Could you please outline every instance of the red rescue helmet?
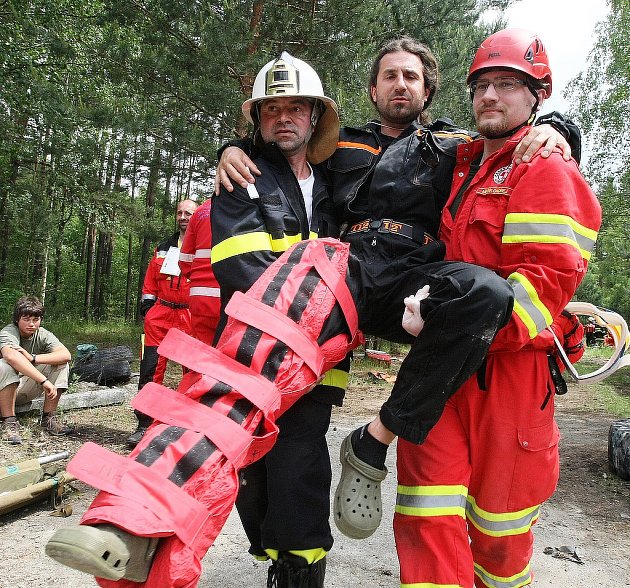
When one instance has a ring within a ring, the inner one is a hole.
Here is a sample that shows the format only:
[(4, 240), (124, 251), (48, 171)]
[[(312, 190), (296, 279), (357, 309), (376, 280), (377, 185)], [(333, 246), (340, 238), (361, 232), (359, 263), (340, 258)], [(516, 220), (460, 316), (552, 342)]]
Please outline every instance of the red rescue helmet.
[(545, 99), (550, 97), (552, 88), (552, 76), (547, 53), (544, 44), (537, 35), (527, 30), (515, 28), (508, 28), (497, 32), (487, 38), (478, 49), (470, 67), (467, 79), (468, 84), (478, 75), (484, 71), (500, 69), (508, 69), (522, 72), (544, 84)]

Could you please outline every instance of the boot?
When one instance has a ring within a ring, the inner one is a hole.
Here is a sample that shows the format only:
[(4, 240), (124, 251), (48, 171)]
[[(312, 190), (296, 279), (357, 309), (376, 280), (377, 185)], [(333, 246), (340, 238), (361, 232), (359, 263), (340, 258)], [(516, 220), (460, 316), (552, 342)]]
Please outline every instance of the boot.
[(20, 434), (20, 424), (15, 416), (4, 417), (0, 422), (0, 430), (2, 435), (2, 439), (13, 445), (18, 445), (22, 443), (22, 438)]
[(58, 416), (54, 413), (43, 413), (40, 423), (41, 428), (51, 435), (56, 436), (63, 436), (72, 434), (75, 431), (69, 426), (60, 420)]
[(134, 448), (140, 441), (153, 420), (151, 417), (137, 410), (134, 410), (138, 423), (136, 430), (127, 438), (126, 443), (130, 448)]
[(323, 588), (326, 565), (326, 559), (325, 557), (312, 564), (308, 564), (302, 557), (286, 552), (280, 552), (278, 560), (273, 562), (269, 569), (268, 573), (267, 588)]

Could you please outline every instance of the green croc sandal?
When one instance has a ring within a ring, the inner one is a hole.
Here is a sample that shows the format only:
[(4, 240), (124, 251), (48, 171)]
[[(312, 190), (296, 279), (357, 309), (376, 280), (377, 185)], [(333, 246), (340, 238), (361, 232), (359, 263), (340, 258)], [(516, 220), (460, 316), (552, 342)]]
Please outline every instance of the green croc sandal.
[(144, 582), (148, 576), (159, 538), (142, 537), (131, 534), (115, 526), (106, 524), (95, 526), (80, 525), (57, 530), (46, 545), (45, 551), (48, 556), (67, 566), (94, 576), (113, 580), (126, 579), (137, 582)]
[(338, 529), (346, 536), (355, 539), (364, 539), (373, 534), (380, 524), (382, 516), (382, 505), (380, 483), (387, 475), (387, 468), (381, 470), (373, 467), (358, 459), (353, 451), (351, 443), (351, 435), (348, 435), (341, 444), (340, 453), (340, 460), (342, 467), (341, 477), (336, 490), (334, 500), (334, 520)]

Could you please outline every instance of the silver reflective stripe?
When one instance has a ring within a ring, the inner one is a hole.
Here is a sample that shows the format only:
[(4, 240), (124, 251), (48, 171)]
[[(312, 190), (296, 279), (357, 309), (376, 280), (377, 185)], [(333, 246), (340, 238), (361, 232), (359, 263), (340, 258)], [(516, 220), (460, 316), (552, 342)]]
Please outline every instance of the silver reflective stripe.
[(427, 495), (407, 494), (397, 493), (396, 504), (403, 507), (429, 509), (460, 508), (464, 508), (466, 504), (466, 497), (460, 494), (448, 495)]
[(579, 249), (587, 252), (591, 252), (595, 245), (595, 240), (574, 231), (570, 225), (562, 223), (541, 223), (527, 222), (507, 223), (506, 221), (503, 237), (504, 242), (541, 242), (541, 237), (549, 239), (544, 239), (545, 242), (572, 242), (576, 244)]
[(484, 585), (493, 588), (516, 588), (531, 584), (531, 573), (529, 565), (521, 572), (511, 577), (502, 578), (488, 573), (479, 564), (474, 564), (475, 574), (480, 578), (481, 578)]
[(211, 249), (197, 249), (194, 255), (194, 258), (199, 259), (210, 259), (211, 257)]
[(485, 517), (472, 506), (469, 504), (467, 511), (467, 516), (480, 531), (493, 536), (518, 535), (528, 532), (531, 528), (532, 524), (539, 516), (540, 508), (538, 507), (524, 514), (518, 518), (505, 519), (501, 520), (491, 520)]
[(521, 280), (523, 277), (517, 274), (513, 274), (506, 279), (513, 289), (515, 297), (514, 310), (528, 328), (530, 336), (532, 339), (545, 329), (552, 321), (546, 309), (539, 299), (537, 294), (529, 282), (527, 283), (531, 289), (531, 295), (525, 285)]
[(157, 298), (155, 295), (149, 294), (143, 294), (141, 299), (144, 300), (157, 300)]
[(185, 253), (180, 252), (179, 256), (179, 260), (185, 262), (191, 263), (192, 262), (194, 258), (193, 254)]
[(220, 289), (213, 287), (190, 287), (190, 296), (202, 296), (220, 298)]

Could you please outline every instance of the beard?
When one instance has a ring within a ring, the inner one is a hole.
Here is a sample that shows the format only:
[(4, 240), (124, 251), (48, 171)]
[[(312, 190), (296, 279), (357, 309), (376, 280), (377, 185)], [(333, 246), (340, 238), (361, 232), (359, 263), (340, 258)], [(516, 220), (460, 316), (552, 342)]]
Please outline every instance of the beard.
[(479, 120), (479, 116), (477, 122), (477, 131), (484, 137), (490, 139), (495, 139), (500, 138), (505, 133), (510, 130), (507, 118), (504, 113), (500, 120), (495, 119), (491, 120)]
[(384, 102), (384, 104), (377, 103), (377, 110), (382, 120), (384, 120), (401, 125), (407, 126), (418, 119), (422, 111), (423, 104), (414, 102), (410, 102), (403, 104), (392, 104), (389, 102)]

